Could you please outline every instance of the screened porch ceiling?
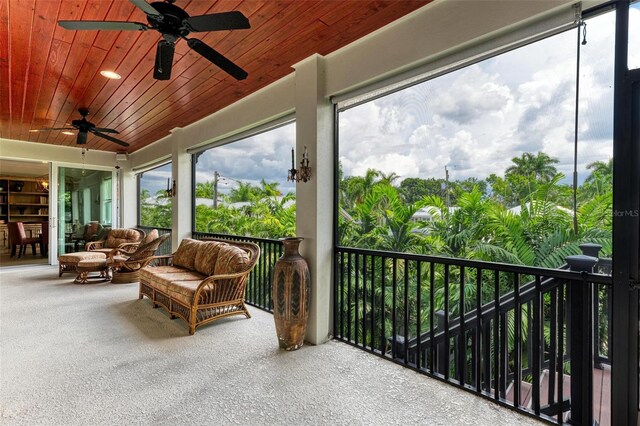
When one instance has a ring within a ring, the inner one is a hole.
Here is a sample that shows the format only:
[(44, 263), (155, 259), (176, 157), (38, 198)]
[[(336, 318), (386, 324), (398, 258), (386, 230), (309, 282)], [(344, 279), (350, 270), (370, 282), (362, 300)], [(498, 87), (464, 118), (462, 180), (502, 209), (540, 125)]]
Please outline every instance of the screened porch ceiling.
[[(68, 127), (72, 120), (80, 118), (79, 107), (87, 107), (90, 111), (87, 119), (98, 127), (115, 129), (121, 133), (117, 137), (131, 146), (126, 148), (89, 133), (86, 147), (94, 150), (134, 152), (167, 135), (171, 129), (188, 125), (225, 107), (293, 72), (292, 65), (315, 53), (326, 55), (427, 4), (432, 0), (378, 1), (370, 0), (346, 1), (279, 1), (263, 0), (237, 1), (177, 0), (176, 4), (192, 16), (233, 10), (240, 11), (249, 19), (251, 29), (207, 32), (193, 34), (248, 72), (247, 79), (238, 81), (190, 49), (183, 40), (176, 43), (171, 80), (159, 81), (152, 77), (159, 33), (155, 31), (71, 31), (57, 25), (57, 20), (97, 20), (147, 22), (145, 14), (130, 2), (121, 0), (26, 0), (0, 2), (0, 138), (76, 147), (76, 135), (64, 135), (60, 131), (34, 132), (30, 130), (52, 127)], [(121, 75), (121, 80), (109, 80), (99, 73), (103, 70), (111, 70)]]

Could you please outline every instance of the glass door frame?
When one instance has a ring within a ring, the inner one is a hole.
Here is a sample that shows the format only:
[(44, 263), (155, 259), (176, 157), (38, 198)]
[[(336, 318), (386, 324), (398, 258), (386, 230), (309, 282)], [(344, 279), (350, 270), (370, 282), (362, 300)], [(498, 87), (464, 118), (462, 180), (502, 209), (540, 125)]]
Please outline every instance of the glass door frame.
[[(58, 186), (60, 168), (67, 168), (82, 169), (82, 165), (77, 163), (57, 162), (49, 162), (50, 166), (49, 213), (50, 232), (49, 235), (49, 264), (54, 265), (58, 265), (59, 220), (58, 210), (59, 206), (58, 199), (59, 195)], [(95, 165), (84, 165), (85, 170), (111, 172), (112, 182), (112, 195), (111, 214), (113, 226), (117, 226), (120, 222), (120, 218), (118, 217), (120, 200), (117, 198), (119, 194), (117, 190), (122, 182), (118, 182), (119, 176), (114, 167)]]

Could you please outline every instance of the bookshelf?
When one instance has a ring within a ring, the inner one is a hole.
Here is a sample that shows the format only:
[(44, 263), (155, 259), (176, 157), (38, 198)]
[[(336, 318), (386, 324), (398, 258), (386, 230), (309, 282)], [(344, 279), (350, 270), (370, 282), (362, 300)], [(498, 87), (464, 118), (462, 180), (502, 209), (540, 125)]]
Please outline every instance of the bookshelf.
[(48, 191), (44, 191), (36, 178), (24, 177), (0, 177), (0, 253), (9, 253), (8, 231), (6, 223), (11, 222), (23, 222), (25, 225), (25, 231), (28, 237), (37, 237), (41, 232), (42, 221), (48, 221), (49, 197)]
[(27, 223), (30, 222), (41, 222), (47, 220), (48, 216), (49, 200), (49, 196), (48, 191), (43, 191), (35, 178), (22, 177), (18, 178), (0, 177), (0, 223), (14, 222), (19, 221)]

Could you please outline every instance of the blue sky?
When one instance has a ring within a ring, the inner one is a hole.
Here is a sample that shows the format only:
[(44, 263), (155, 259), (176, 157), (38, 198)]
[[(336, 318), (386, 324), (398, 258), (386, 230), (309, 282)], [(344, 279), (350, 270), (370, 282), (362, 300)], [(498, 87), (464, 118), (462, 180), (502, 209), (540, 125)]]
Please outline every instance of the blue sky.
[[(448, 167), (452, 181), (471, 177), (486, 178), (490, 173), (502, 174), (513, 158), (527, 152), (543, 151), (561, 161), (557, 166), (569, 182), (573, 165), (576, 62), (576, 30), (572, 30), (459, 70), (345, 111), (340, 114), (340, 159), (345, 175), (363, 175), (369, 167), (402, 177), (444, 178), (444, 166)], [(581, 47), (578, 150), (579, 180), (584, 180), (588, 174), (585, 166), (594, 161), (607, 161), (612, 155), (612, 106), (614, 14), (608, 13), (587, 21), (587, 44)], [(200, 157), (197, 167), (196, 182), (211, 181), (216, 170), (225, 178), (220, 183), (220, 193), (228, 193), (240, 180), (258, 184), (262, 178), (269, 182), (278, 182), (281, 192), (294, 191), (296, 186), (286, 181), (286, 173), (291, 161), (291, 149), (295, 144), (295, 123), (256, 136), (209, 150)], [(630, 38), (629, 61), (633, 68), (640, 66), (640, 4), (636, 3), (630, 12)], [(165, 167), (145, 173), (143, 182), (153, 190), (164, 189), (171, 170)]]

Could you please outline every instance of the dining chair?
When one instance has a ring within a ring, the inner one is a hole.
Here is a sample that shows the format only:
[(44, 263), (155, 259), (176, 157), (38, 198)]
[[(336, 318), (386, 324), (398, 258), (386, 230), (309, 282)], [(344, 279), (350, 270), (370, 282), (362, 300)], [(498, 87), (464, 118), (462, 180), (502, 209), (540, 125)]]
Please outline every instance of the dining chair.
[(23, 222), (8, 222), (9, 239), (11, 247), (11, 257), (15, 256), (17, 247), (19, 246), (18, 255), (19, 259), (25, 252), (27, 244), (32, 246), (32, 254), (35, 255), (36, 251), (35, 246), (41, 241), (39, 237), (31, 237), (27, 238)]

